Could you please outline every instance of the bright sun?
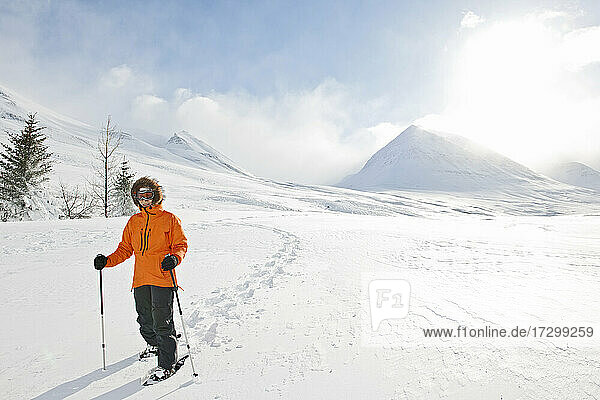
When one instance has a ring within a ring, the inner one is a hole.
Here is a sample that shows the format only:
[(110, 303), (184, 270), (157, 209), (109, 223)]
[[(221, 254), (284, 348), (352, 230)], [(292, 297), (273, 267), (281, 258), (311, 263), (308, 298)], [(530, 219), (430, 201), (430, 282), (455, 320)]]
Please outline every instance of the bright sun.
[(586, 141), (571, 132), (586, 116), (582, 114), (582, 99), (572, 96), (578, 92), (577, 73), (570, 70), (565, 35), (538, 18), (528, 17), (519, 20), (500, 22), (469, 32), (456, 62), (456, 73), (450, 90), (449, 105), (441, 115), (429, 116), (418, 122), (427, 127), (455, 132), (471, 138), (522, 163), (535, 165), (556, 155), (558, 149), (587, 144), (573, 142)]

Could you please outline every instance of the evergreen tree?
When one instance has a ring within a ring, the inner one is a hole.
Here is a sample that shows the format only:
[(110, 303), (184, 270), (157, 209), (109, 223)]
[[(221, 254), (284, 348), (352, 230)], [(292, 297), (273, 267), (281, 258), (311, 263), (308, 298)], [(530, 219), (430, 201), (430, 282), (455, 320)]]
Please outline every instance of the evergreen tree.
[(134, 174), (130, 172), (129, 162), (124, 158), (123, 159), (119, 172), (113, 179), (112, 192), (115, 204), (114, 210), (116, 215), (122, 216), (123, 215), (130, 215), (135, 209), (132, 201), (130, 192), (132, 187)]
[(48, 175), (52, 169), (50, 160), (51, 154), (45, 144), (46, 137), (42, 132), (45, 127), (37, 126), (36, 114), (29, 114), (25, 127), (19, 134), (7, 132), (9, 144), (2, 144), (4, 150), (0, 155), (0, 200), (18, 207), (24, 207), (24, 198), (29, 195), (44, 182), (48, 180)]

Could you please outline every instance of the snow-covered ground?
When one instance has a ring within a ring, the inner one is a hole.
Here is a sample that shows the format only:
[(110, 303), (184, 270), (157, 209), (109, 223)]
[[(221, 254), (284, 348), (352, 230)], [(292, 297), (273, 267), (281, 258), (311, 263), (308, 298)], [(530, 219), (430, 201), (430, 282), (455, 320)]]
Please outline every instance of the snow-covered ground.
[[(600, 366), (599, 323), (600, 204), (594, 191), (539, 181), (537, 188), (452, 193), (406, 190), (375, 193), (273, 181), (234, 171), (240, 167), (212, 170), (202, 157), (215, 150), (181, 134), (174, 149), (130, 135), (122, 149), (137, 176), (148, 175), (158, 178), (166, 192), (165, 208), (180, 217), (190, 245), (185, 261), (177, 267), (183, 311), (199, 380), (193, 380), (189, 361), (175, 377), (152, 387), (139, 386), (139, 377), (154, 364), (137, 361), (137, 353), (145, 347), (137, 328), (131, 285), (133, 259), (103, 272), (108, 370), (102, 371), (101, 333), (98, 276), (91, 263), (95, 255), (115, 250), (128, 217), (2, 223), (0, 227), (1, 317), (4, 322), (0, 342), (0, 399), (246, 399), (255, 398), (456, 399), (590, 399), (600, 397), (597, 373)], [(56, 163), (48, 191), (61, 179), (72, 184), (83, 182), (93, 153), (95, 128), (42, 110), (42, 122), (49, 127), (49, 145)], [(364, 288), (369, 279), (395, 278), (410, 283), (408, 315), (403, 319), (384, 321), (377, 332), (371, 331), (369, 301)], [(424, 338), (423, 328), (455, 328), (460, 325), (475, 329), (529, 327), (593, 327), (593, 337), (553, 338)], [(4, 92), (1, 127), (18, 130), (23, 109)]]
[[(406, 192), (400, 204), (385, 201), (390, 195), (364, 194), (336, 189), (269, 184), (251, 179), (201, 171), (185, 177), (149, 169), (150, 175), (158, 175), (170, 195), (164, 206), (181, 217), (191, 247), (185, 261), (178, 269), (183, 310), (200, 381), (193, 381), (189, 362), (177, 375), (157, 386), (142, 388), (138, 379), (152, 364), (136, 361), (136, 353), (145, 346), (138, 333), (131, 291), (132, 260), (104, 272), (106, 333), (108, 370), (102, 371), (98, 276), (91, 263), (97, 252), (109, 253), (116, 247), (127, 218), (2, 223), (0, 268), (5, 272), (0, 289), (3, 295), (0, 317), (5, 321), (0, 349), (2, 398), (72, 399), (169, 398), (175, 399), (222, 398), (521, 398), (593, 398), (600, 394), (597, 376), (600, 361), (598, 307), (600, 218), (585, 204), (578, 213), (560, 216), (510, 216), (488, 204), (488, 214), (463, 213), (473, 205), (466, 199), (438, 196)], [(381, 324), (380, 332), (370, 332), (365, 325), (368, 314), (362, 289), (364, 274), (405, 278), (412, 286), (408, 318)], [(423, 338), (421, 328), (454, 328), (460, 324), (475, 328), (524, 326), (593, 326), (597, 331), (592, 338), (448, 340)], [(442, 203), (448, 212), (439, 212)]]

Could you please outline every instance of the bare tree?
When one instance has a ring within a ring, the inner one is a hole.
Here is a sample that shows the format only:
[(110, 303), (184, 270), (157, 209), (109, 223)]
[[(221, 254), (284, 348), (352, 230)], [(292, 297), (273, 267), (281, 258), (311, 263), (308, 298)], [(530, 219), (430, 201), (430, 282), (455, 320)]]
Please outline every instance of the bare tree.
[(111, 199), (109, 196), (110, 191), (109, 185), (112, 179), (115, 170), (118, 165), (115, 161), (116, 151), (122, 143), (123, 137), (123, 133), (116, 129), (115, 125), (111, 125), (111, 118), (109, 114), (105, 127), (104, 125), (100, 132), (97, 145), (98, 153), (99, 166), (94, 166), (94, 170), (98, 180), (94, 182), (90, 182), (94, 196), (100, 201), (104, 209), (104, 216), (108, 219)]
[(92, 195), (84, 188), (81, 191), (78, 185), (73, 188), (70, 188), (61, 181), (60, 182), (60, 186), (62, 203), (61, 206), (62, 217), (70, 219), (74, 219), (89, 218), (95, 206), (96, 201)]

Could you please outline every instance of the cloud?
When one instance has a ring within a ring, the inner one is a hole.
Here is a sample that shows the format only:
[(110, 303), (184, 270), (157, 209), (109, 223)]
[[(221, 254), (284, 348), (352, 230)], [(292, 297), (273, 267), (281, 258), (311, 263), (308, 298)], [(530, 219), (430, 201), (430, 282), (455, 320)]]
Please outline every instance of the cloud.
[(547, 12), (543, 11), (508, 20), (492, 21), (483, 29), (475, 31), (465, 37), (458, 59), (455, 76), (449, 87), (448, 103), (441, 113), (426, 116), (416, 122), (427, 128), (453, 132), (466, 136), (533, 168), (562, 156), (575, 159), (587, 149), (598, 148), (597, 131), (600, 125), (597, 109), (600, 99), (597, 85), (592, 86), (600, 77), (600, 27), (596, 26), (574, 29), (568, 19), (577, 14), (557, 11)]
[(367, 130), (372, 136), (375, 143), (375, 147), (379, 149), (385, 146), (392, 140), (401, 132), (407, 128), (408, 126), (394, 124), (389, 122), (383, 122), (371, 127), (367, 128)]
[(134, 98), (131, 107), (131, 117), (136, 127), (153, 132), (165, 134), (171, 133), (172, 118), (172, 114), (169, 103), (164, 99), (154, 95), (148, 94), (144, 94)]
[(548, 21), (559, 18), (563, 18), (572, 16), (573, 15), (565, 11), (551, 10), (543, 10), (543, 11), (533, 14), (533, 16), (539, 20), (544, 21)]
[(191, 98), (192, 96), (192, 92), (190, 89), (184, 88), (178, 88), (174, 91), (173, 98), (174, 96), (174, 101), (179, 104)]
[(221, 151), (245, 168), (260, 176), (309, 183), (335, 183), (349, 173), (354, 172), (392, 135), (393, 126), (382, 124), (372, 128), (361, 128), (354, 119), (362, 105), (355, 100), (347, 88), (333, 80), (326, 80), (312, 90), (302, 91), (261, 98), (242, 93), (196, 95), (182, 103), (175, 111), (175, 122), (178, 129), (185, 129)]
[(133, 74), (131, 68), (125, 64), (111, 68), (106, 74), (101, 77), (101, 84), (102, 84), (111, 88), (120, 88), (126, 85), (131, 78)]
[(564, 36), (561, 48), (562, 57), (569, 70), (577, 70), (589, 64), (600, 62), (600, 26), (593, 26), (575, 30), (568, 33)]
[(153, 79), (148, 75), (140, 71), (136, 71), (125, 63), (117, 66), (113, 67), (101, 74), (98, 83), (98, 89), (102, 91), (113, 92), (117, 92), (123, 95), (135, 96), (154, 91)]
[(471, 11), (467, 11), (469, 12), (464, 13), (463, 17), (460, 23), (461, 29), (466, 28), (474, 28), (486, 21), (485, 20), (485, 19), (477, 15), (473, 12)]
[(139, 96), (134, 99), (134, 104), (143, 107), (153, 107), (159, 105), (166, 105), (167, 101), (166, 100), (154, 95), (145, 94), (140, 96)]

